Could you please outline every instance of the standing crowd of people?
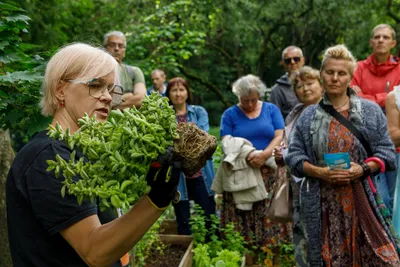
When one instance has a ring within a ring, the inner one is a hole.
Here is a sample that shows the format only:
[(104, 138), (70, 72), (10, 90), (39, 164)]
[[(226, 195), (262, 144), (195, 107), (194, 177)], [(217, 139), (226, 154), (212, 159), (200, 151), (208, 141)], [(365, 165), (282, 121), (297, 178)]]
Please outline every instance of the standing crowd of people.
[[(346, 45), (336, 45), (325, 49), (320, 70), (304, 65), (306, 59), (301, 48), (292, 45), (283, 50), (281, 63), (286, 73), (277, 80), (271, 91), (270, 102), (262, 101), (267, 88), (260, 78), (251, 74), (241, 77), (232, 84), (232, 91), (239, 103), (223, 111), (220, 124), (221, 147), (223, 154), (219, 168), (215, 172), (212, 159), (208, 159), (205, 166), (189, 177), (175, 167), (170, 174), (171, 160), (150, 170), (148, 179), (152, 181), (151, 191), (125, 214), (110, 210), (100, 211), (95, 203), (84, 201), (80, 206), (72, 195), (61, 197), (62, 179), (56, 179), (54, 172), (46, 172), (46, 161), (59, 155), (68, 160), (72, 151), (65, 143), (48, 138), (47, 130), (37, 134), (17, 155), (11, 167), (6, 183), (8, 225), (11, 254), (15, 266), (128, 266), (129, 260), (128, 251), (134, 246), (169, 205), (173, 204), (179, 234), (190, 235), (190, 200), (201, 206), (207, 219), (216, 212), (215, 198), (222, 198), (220, 216), (221, 226), (234, 222), (235, 230), (244, 235), (250, 249), (268, 247), (275, 249), (281, 244), (294, 243), (296, 266), (400, 266), (400, 240), (396, 231), (400, 229), (399, 203), (395, 193), (400, 154), (400, 104), (400, 59), (390, 53), (396, 45), (396, 33), (390, 25), (380, 24), (371, 31), (370, 44), (373, 52), (367, 59), (357, 62)], [(48, 62), (43, 83), (41, 104), (42, 114), (53, 117), (52, 125), (58, 123), (72, 133), (79, 130), (78, 120), (86, 113), (102, 121), (106, 121), (111, 109), (139, 108), (145, 95), (155, 92), (167, 97), (175, 112), (177, 122), (192, 122), (205, 132), (209, 132), (209, 118), (205, 107), (193, 104), (191, 88), (185, 78), (177, 77), (168, 80), (164, 70), (156, 69), (151, 73), (152, 86), (146, 89), (143, 72), (137, 67), (123, 64), (127, 43), (125, 35), (118, 31), (111, 31), (104, 36), (104, 49), (78, 43), (64, 46)], [(276, 221), (269, 216), (276, 186), (283, 177), (289, 177), (292, 215), (287, 221)], [(331, 168), (325, 160), (325, 155), (345, 153), (349, 157), (348, 167)], [(179, 202), (172, 202), (175, 191), (179, 191), (181, 198)]]

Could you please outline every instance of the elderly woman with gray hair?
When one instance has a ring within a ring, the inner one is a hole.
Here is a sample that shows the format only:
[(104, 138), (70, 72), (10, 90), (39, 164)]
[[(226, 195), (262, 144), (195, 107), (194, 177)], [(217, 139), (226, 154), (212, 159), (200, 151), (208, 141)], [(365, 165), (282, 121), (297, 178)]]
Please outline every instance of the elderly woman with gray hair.
[[(247, 154), (247, 163), (250, 168), (260, 168), (266, 191), (271, 192), (274, 181), (274, 170), (270, 167), (266, 166), (265, 163), (272, 155), (273, 148), (281, 143), (283, 134), (284, 122), (281, 113), (277, 106), (271, 103), (267, 103), (260, 100), (263, 96), (266, 88), (260, 78), (253, 75), (247, 75), (239, 79), (233, 84), (232, 91), (238, 98), (239, 103), (231, 107), (224, 112), (221, 119), (220, 130), (220, 135), (222, 140), (229, 136), (243, 138), (251, 142), (256, 150)], [(270, 199), (265, 199), (261, 201), (254, 203), (251, 210), (247, 211), (241, 210), (236, 207), (231, 192), (224, 192), (221, 216), (221, 221), (222, 225), (232, 222), (234, 222), (236, 230), (246, 237), (246, 241), (253, 245), (260, 247), (264, 245), (269, 245), (274, 246), (281, 241), (286, 241), (288, 237), (286, 230), (290, 231), (290, 227), (285, 226), (273, 223), (267, 217)]]

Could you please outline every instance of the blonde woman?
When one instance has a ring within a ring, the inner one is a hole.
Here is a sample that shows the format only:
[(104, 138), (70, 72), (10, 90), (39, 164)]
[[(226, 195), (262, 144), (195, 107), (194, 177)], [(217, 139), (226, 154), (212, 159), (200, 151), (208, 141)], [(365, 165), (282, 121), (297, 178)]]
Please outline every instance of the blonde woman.
[[(169, 194), (176, 189), (179, 179), (179, 174), (171, 177), (170, 182), (165, 182), (166, 169), (162, 167), (159, 173), (164, 174), (161, 185), (154, 183), (150, 192), (125, 214), (117, 219), (113, 213), (107, 214), (100, 212), (96, 204), (85, 200), (79, 206), (75, 197), (67, 193), (63, 199), (61, 192), (63, 177), (56, 178), (54, 172), (47, 172), (46, 160), (55, 159), (57, 154), (69, 161), (72, 151), (63, 141), (53, 140), (47, 136), (47, 130), (37, 134), (17, 155), (9, 172), (6, 185), (8, 230), (11, 254), (14, 266), (32, 266), (43, 267), (66, 266), (122, 266), (120, 259), (136, 244), (162, 213), (162, 208), (168, 206), (172, 200)], [(121, 99), (122, 88), (114, 83), (117, 64), (116, 60), (104, 50), (80, 43), (62, 47), (49, 61), (46, 69), (43, 86), (43, 97), (41, 102), (42, 114), (53, 117), (52, 125), (59, 123), (63, 129), (68, 129), (73, 133), (79, 129), (78, 119), (86, 113), (90, 116), (95, 115), (100, 122), (108, 119), (113, 99), (117, 104)], [(78, 175), (74, 179), (80, 179)]]
[[(293, 129), (287, 156), (285, 161), (294, 176), (303, 177), (300, 190), (300, 214), (305, 226), (307, 241), (307, 265), (315, 266), (399, 266), (400, 262), (397, 250), (396, 233), (387, 228), (392, 225), (380, 213), (373, 191), (373, 186), (366, 177), (379, 170), (379, 162), (386, 165), (386, 169), (393, 169), (395, 165), (395, 151), (388, 132), (386, 118), (378, 105), (358, 97), (354, 91), (348, 87), (355, 69), (356, 62), (350, 51), (343, 45), (336, 45), (325, 50), (321, 68), (322, 83), (325, 93), (321, 104), (308, 107), (299, 117)], [(371, 149), (375, 160), (365, 163), (367, 151), (354, 134), (324, 110), (328, 106), (334, 109), (353, 124), (362, 133)], [(332, 170), (324, 163), (324, 153), (349, 152), (351, 163), (350, 169), (338, 169)]]

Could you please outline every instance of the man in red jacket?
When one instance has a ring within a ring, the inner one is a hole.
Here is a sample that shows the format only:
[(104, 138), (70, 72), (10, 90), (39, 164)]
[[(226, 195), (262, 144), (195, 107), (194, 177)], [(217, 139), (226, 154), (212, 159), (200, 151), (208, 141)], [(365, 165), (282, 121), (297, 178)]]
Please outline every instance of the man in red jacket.
[(400, 84), (400, 66), (398, 58), (390, 54), (391, 49), (396, 46), (396, 34), (393, 28), (387, 24), (378, 24), (372, 31), (369, 43), (373, 50), (373, 53), (365, 60), (359, 62), (350, 85), (362, 97), (377, 103), (379, 106), (384, 107), (388, 92), (392, 91), (393, 87)]

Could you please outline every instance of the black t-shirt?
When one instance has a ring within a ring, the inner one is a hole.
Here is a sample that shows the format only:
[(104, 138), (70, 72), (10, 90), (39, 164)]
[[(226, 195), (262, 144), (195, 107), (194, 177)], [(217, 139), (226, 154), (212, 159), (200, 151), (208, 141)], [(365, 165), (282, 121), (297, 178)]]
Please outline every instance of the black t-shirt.
[[(53, 171), (46, 172), (48, 165), (45, 161), (50, 159), (55, 160), (56, 153), (68, 161), (72, 152), (64, 142), (51, 140), (44, 131), (36, 135), (17, 155), (9, 172), (6, 184), (7, 217), (10, 248), (14, 267), (30, 267), (87, 266), (77, 253), (61, 235), (60, 231), (89, 216), (96, 214), (104, 218), (99, 212), (96, 204), (85, 201), (79, 206), (76, 197), (67, 194), (62, 199), (61, 192), (63, 178), (62, 174), (57, 180)], [(77, 151), (76, 160), (83, 155)], [(108, 221), (116, 218), (112, 216), (106, 216)], [(120, 261), (112, 266), (121, 266)]]

